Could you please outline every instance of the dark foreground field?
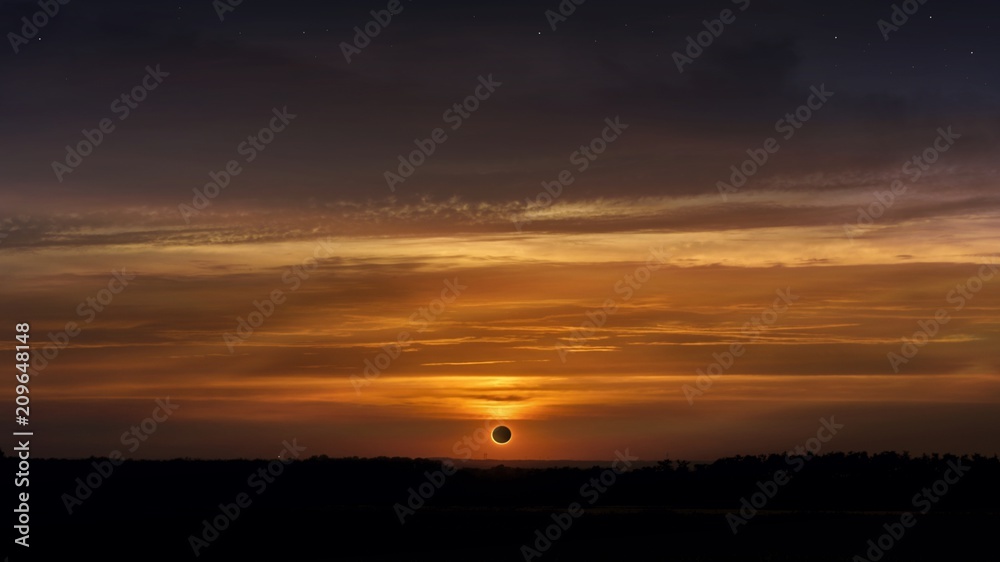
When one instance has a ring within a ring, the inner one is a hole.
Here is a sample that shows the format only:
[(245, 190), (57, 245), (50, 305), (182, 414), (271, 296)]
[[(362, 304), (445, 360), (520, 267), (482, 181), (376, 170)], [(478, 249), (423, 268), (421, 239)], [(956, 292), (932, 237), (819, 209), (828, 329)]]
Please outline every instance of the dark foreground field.
[[(31, 549), (10, 549), (10, 560), (53, 560), (84, 555), (103, 560), (532, 560), (811, 561), (869, 559), (883, 561), (979, 560), (992, 551), (1000, 514), (1000, 462), (995, 458), (915, 457), (887, 454), (835, 454), (794, 460), (779, 456), (726, 459), (702, 467), (666, 463), (615, 474), (606, 467), (549, 469), (463, 469), (460, 460), (454, 473), (439, 461), (404, 459), (304, 459), (285, 464), (278, 461), (199, 461), (127, 462), (116, 467), (104, 459), (31, 461)], [(4, 461), (9, 475), (17, 471), (9, 458)], [(764, 507), (752, 512), (752, 501)]]

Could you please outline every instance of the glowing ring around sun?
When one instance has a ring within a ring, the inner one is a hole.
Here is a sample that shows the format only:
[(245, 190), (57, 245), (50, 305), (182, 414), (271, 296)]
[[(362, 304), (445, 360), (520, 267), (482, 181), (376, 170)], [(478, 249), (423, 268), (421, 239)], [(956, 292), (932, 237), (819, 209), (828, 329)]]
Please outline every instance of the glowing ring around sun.
[(495, 443), (500, 444), (505, 444), (509, 442), (512, 436), (511, 430), (507, 427), (502, 425), (495, 428), (492, 433), (492, 438)]

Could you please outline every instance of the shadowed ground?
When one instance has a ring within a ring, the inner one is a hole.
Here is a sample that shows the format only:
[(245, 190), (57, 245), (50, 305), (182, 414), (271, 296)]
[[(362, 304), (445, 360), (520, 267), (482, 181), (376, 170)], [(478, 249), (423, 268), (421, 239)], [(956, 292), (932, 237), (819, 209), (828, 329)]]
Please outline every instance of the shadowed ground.
[[(102, 460), (35, 460), (32, 464), (32, 554), (95, 553), (108, 560), (260, 560), (524, 560), (522, 545), (537, 548), (538, 536), (560, 516), (567, 530), (548, 529), (556, 539), (531, 560), (849, 560), (861, 554), (908, 510), (916, 519), (881, 559), (885, 561), (975, 559), (974, 552), (987, 551), (1000, 516), (997, 506), (1000, 463), (996, 458), (911, 457), (894, 454), (837, 454), (804, 459), (799, 473), (785, 456), (729, 458), (707, 465), (666, 462), (614, 475), (606, 468), (450, 468), (440, 462), (423, 459), (308, 459), (270, 468), (279, 474), (264, 479), (269, 461), (147, 461), (122, 463), (79, 503), (68, 500), (78, 487)], [(773, 496), (733, 534), (726, 513), (740, 514), (741, 498), (750, 500), (762, 488)], [(935, 495), (933, 486), (953, 466), (967, 467), (943, 495)], [(402, 509), (422, 485), (427, 498), (411, 512)], [(223, 516), (222, 503), (232, 515), (241, 493), (248, 502), (234, 518)], [(769, 486), (777, 470), (786, 470), (791, 476), (786, 484)], [(206, 519), (226, 528), (217, 534), (204, 528)], [(580, 505), (579, 518), (566, 514), (573, 501)], [(190, 536), (203, 539), (196, 558)], [(935, 499), (913, 499), (926, 487)], [(74, 514), (67, 514), (66, 501), (72, 503)]]

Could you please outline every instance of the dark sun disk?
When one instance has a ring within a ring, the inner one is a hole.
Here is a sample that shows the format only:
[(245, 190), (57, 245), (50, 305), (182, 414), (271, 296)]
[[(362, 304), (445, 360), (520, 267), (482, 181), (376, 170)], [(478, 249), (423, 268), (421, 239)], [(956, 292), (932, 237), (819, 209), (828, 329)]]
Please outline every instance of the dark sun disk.
[(505, 444), (510, 441), (512, 435), (511, 431), (508, 427), (504, 426), (497, 426), (492, 433), (492, 437), (494, 441), (499, 444)]

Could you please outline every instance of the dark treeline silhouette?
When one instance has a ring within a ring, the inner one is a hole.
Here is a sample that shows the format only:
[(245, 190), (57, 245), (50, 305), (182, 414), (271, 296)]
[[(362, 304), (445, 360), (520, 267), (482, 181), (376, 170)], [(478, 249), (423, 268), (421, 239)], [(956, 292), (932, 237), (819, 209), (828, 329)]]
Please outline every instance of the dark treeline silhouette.
[[(207, 460), (126, 461), (109, 472), (107, 459), (31, 459), (32, 554), (99, 553), (107, 560), (179, 559), (384, 560), (525, 560), (520, 547), (534, 545), (538, 535), (575, 501), (584, 510), (536, 560), (849, 560), (865, 551), (902, 512), (915, 512), (918, 522), (880, 560), (948, 560), (987, 544), (1000, 517), (1000, 461), (998, 457), (849, 452), (790, 458), (782, 455), (738, 456), (701, 464), (669, 460), (611, 476), (606, 465), (589, 468), (468, 468), (456, 460), (454, 473), (438, 459), (309, 457), (286, 464), (268, 460)], [(924, 514), (914, 505), (914, 497), (944, 478), (950, 469), (952, 482)], [(766, 505), (741, 514), (747, 521), (734, 535), (725, 514), (737, 514), (754, 495)], [(240, 493), (250, 502), (233, 517)], [(4, 458), (8, 474), (16, 473), (15, 458)], [(790, 476), (786, 483), (773, 484), (779, 470)], [(963, 468), (956, 482), (954, 466)]]

